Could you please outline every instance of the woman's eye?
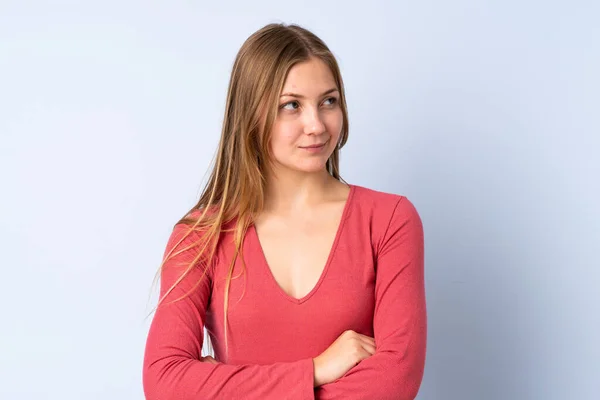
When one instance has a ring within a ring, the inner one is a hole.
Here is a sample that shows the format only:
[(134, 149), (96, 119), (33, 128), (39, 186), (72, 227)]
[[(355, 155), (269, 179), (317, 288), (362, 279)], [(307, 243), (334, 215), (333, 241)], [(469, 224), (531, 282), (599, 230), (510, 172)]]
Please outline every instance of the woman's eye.
[[(280, 108), (283, 109), (290, 111), (294, 111), (298, 109), (300, 105), (298, 101), (290, 101), (292, 102), (288, 102), (281, 105)], [(336, 104), (338, 100), (336, 97), (330, 97), (324, 101), (325, 105), (330, 106), (332, 106)]]
[(329, 98), (324, 101), (327, 101), (325, 102), (330, 101), (330, 104), (328, 105), (333, 105), (337, 102), (337, 98), (333, 97)]
[[(282, 109), (293, 110), (297, 109), (299, 105), (297, 101), (294, 101), (286, 103), (281, 106)], [(291, 106), (293, 107), (288, 107)]]

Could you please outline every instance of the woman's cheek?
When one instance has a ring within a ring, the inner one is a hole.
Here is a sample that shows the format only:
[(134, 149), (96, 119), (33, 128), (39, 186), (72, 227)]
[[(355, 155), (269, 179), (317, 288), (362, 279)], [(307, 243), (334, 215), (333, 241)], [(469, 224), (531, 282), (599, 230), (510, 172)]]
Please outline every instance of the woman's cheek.
[(288, 125), (290, 126), (285, 126), (282, 130), (282, 138), (286, 143), (290, 144), (294, 143), (297, 139), (297, 131), (293, 125)]

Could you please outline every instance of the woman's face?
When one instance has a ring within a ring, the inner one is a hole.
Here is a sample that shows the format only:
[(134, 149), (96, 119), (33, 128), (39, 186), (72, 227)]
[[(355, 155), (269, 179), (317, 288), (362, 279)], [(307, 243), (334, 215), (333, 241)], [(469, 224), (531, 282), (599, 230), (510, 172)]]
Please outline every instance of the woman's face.
[(339, 104), (340, 94), (330, 69), (324, 62), (316, 58), (312, 58), (308, 61), (296, 64), (290, 70), (286, 79), (280, 98), (278, 112), (271, 134), (270, 144), (275, 163), (279, 167), (304, 172), (314, 172), (325, 169), (327, 161), (337, 145), (341, 132), (343, 121), (343, 114)]

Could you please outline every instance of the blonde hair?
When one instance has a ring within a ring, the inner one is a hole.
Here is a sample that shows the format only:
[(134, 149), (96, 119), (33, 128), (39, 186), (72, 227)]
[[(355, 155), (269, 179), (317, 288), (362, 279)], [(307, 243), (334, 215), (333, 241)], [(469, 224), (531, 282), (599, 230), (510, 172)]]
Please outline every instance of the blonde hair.
[[(265, 26), (254, 33), (243, 43), (234, 62), (229, 83), (221, 135), (212, 171), (196, 205), (176, 223), (189, 226), (189, 232), (177, 242), (163, 259), (159, 273), (169, 258), (195, 247), (198, 248), (195, 259), (159, 301), (157, 307), (162, 303), (164, 299), (200, 261), (204, 268), (203, 279), (213, 262), (221, 233), (234, 231), (235, 252), (228, 271), (224, 299), (224, 330), (226, 354), (228, 354), (227, 329), (227, 316), (229, 289), (236, 260), (239, 254), (243, 265), (242, 242), (248, 228), (263, 209), (264, 202), (265, 174), (274, 162), (269, 147), (270, 132), (277, 115), (279, 98), (289, 71), (294, 65), (314, 57), (323, 61), (331, 70), (340, 95), (339, 104), (344, 117), (339, 142), (326, 164), (327, 171), (335, 178), (343, 182), (339, 170), (339, 151), (348, 139), (348, 119), (346, 102), (342, 78), (336, 58), (322, 40), (306, 29), (294, 24), (289, 25), (272, 23)], [(173, 254), (173, 250), (193, 231), (202, 233), (200, 241)], [(226, 230), (223, 225), (235, 220), (234, 228)], [(199, 210), (203, 210), (199, 217), (192, 216)], [(185, 298), (190, 292), (175, 301)], [(198, 286), (198, 281), (192, 290)]]

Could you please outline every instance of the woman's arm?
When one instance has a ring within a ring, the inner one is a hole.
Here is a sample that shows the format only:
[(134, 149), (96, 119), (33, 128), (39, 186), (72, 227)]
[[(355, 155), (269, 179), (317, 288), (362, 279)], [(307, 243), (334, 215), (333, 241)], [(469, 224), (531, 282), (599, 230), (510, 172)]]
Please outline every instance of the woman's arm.
[[(204, 322), (211, 291), (210, 274), (203, 277), (203, 267), (198, 266), (167, 296), (154, 315), (147, 338), (143, 367), (143, 388), (147, 400), (189, 400), (212, 399), (314, 399), (314, 371), (313, 360), (309, 358), (291, 362), (283, 362), (267, 365), (229, 365), (222, 363), (204, 362), (200, 360), (204, 334)], [(162, 297), (193, 259), (193, 249), (173, 256), (166, 264), (161, 274), (161, 284), (160, 295)], [(165, 254), (173, 247), (186, 232), (188, 228), (183, 225), (176, 225), (169, 239)], [(188, 297), (171, 304), (166, 304), (190, 291), (202, 277), (202, 281)], [(179, 245), (176, 251), (184, 248), (195, 241), (193, 233)]]
[(376, 351), (374, 355), (364, 360), (338, 380), (315, 389), (315, 398), (323, 400), (342, 399), (348, 400), (369, 399), (411, 400), (415, 398), (419, 389), (424, 371), (427, 325), (424, 280), (424, 250), (422, 221), (412, 203), (406, 197), (401, 197), (394, 210), (388, 227), (377, 253), (374, 325), (374, 334), (376, 345)]

